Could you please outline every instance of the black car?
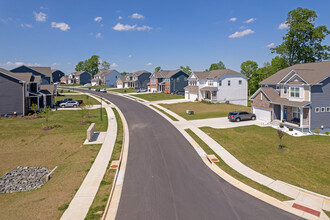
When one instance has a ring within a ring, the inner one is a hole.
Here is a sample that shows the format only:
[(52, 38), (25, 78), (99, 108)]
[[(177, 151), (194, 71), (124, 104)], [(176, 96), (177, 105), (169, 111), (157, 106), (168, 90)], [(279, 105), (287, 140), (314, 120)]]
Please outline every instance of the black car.
[(245, 120), (256, 120), (256, 115), (254, 113), (250, 113), (243, 111), (233, 111), (235, 112), (230, 112), (228, 115), (228, 119), (231, 121), (240, 122), (238, 121)]

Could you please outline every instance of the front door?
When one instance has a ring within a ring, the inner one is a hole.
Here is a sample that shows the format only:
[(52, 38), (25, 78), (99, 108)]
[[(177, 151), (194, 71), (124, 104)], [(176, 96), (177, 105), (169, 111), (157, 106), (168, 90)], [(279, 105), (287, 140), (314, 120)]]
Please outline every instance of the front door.
[(206, 97), (206, 99), (210, 99), (210, 92), (209, 91), (205, 91), (206, 95), (205, 99)]
[(287, 120), (287, 110), (286, 106), (283, 110), (283, 119), (286, 120)]

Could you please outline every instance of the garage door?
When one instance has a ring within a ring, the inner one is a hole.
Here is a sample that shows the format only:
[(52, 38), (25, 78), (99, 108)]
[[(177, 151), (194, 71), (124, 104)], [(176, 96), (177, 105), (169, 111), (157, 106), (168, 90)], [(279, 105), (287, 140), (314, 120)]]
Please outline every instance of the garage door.
[(257, 108), (253, 108), (253, 113), (256, 114), (257, 119), (262, 120), (268, 122), (272, 121), (271, 120), (271, 111), (263, 109)]

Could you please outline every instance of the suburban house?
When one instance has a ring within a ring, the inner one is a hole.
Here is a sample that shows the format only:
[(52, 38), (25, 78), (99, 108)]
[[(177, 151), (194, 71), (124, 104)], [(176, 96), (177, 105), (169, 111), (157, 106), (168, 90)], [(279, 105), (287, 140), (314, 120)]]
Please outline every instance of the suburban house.
[(66, 74), (64, 73), (60, 70), (54, 69), (50, 70), (52, 71), (52, 79), (53, 83), (59, 82), (61, 81), (61, 77), (62, 77)]
[(56, 89), (54, 85), (39, 85), (42, 80), (41, 76), (30, 73), (14, 73), (0, 68), (0, 102), (2, 103), (0, 106), (0, 115), (14, 115), (15, 113), (18, 115), (23, 115), (27, 114), (30, 108), (33, 103), (37, 104), (39, 108), (41, 108), (47, 105), (52, 106), (54, 102), (54, 93), (55, 89)]
[(131, 74), (128, 74), (123, 77), (118, 78), (117, 83), (117, 88), (133, 88), (137, 89), (144, 88), (146, 89), (148, 84), (150, 80), (151, 73), (145, 70), (141, 70), (143, 71), (137, 71)]
[(185, 87), (185, 99), (193, 101), (198, 100), (207, 100), (213, 103), (229, 103), (247, 106), (248, 96), (247, 92), (248, 90), (248, 80), (246, 76), (238, 72), (228, 69), (223, 69), (219, 70), (214, 70), (207, 72), (194, 72), (189, 76), (188, 81), (188, 86)]
[(254, 93), (251, 97), (252, 105), (252, 109), (258, 118), (267, 122), (280, 123), (286, 124), (299, 129), (312, 131), (317, 128), (330, 131), (330, 61), (327, 62), (310, 63), (302, 64), (297, 64), (279, 71), (261, 82), (261, 88)]
[(188, 84), (188, 79), (189, 75), (181, 70), (162, 70), (158, 72), (154, 72), (150, 77), (150, 92), (163, 92), (169, 94), (176, 93), (174, 94), (179, 93), (184, 94), (184, 89)]
[(68, 84), (68, 80), (69, 76), (65, 75), (60, 78), (60, 83), (63, 84)]
[(121, 77), (122, 75), (116, 70), (100, 70), (100, 72), (95, 75), (91, 82), (92, 86), (98, 85), (102, 85), (110, 87), (115, 87), (116, 85), (117, 79)]
[(85, 71), (78, 71), (76, 72), (70, 73), (68, 76), (68, 83), (66, 84), (78, 84), (83, 85), (89, 83), (91, 83), (91, 74)]
[(39, 67), (27, 66), (23, 65), (21, 66), (13, 69), (9, 72), (18, 73), (31, 73), (36, 76), (41, 76), (42, 82), (41, 80), (41, 84), (49, 84), (53, 83), (52, 75), (52, 71), (50, 67)]

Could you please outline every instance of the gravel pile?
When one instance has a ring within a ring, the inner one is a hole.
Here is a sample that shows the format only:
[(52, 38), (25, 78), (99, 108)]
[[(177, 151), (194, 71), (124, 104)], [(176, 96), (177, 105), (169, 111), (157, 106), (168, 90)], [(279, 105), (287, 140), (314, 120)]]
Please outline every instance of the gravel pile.
[(27, 191), (39, 188), (46, 182), (46, 176), (52, 171), (48, 169), (43, 167), (17, 167), (10, 172), (6, 173), (1, 177), (0, 178), (0, 193), (7, 193), (20, 192)]

